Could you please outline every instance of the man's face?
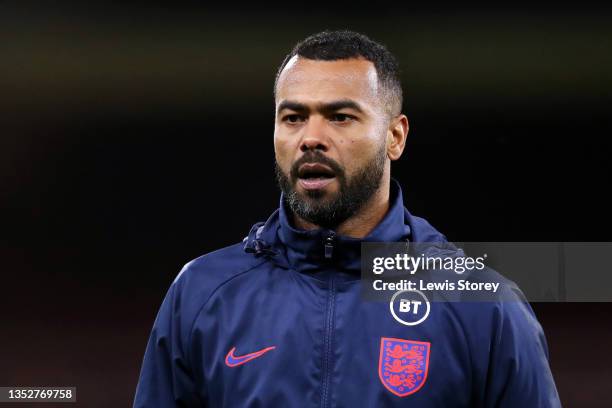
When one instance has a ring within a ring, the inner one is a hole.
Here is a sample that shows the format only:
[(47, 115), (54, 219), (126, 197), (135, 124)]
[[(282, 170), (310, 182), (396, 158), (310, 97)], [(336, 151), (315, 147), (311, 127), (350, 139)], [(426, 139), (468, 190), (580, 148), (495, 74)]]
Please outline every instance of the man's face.
[(389, 120), (381, 94), (374, 65), (365, 59), (352, 59), (332, 61), (309, 60), (302, 57), (294, 57), (287, 65), (279, 77), (276, 92), (276, 115), (274, 140), (278, 181), (286, 197), (286, 202), (297, 215), (314, 224), (329, 228), (334, 228), (359, 210), (379, 188), (384, 172), (388, 171), (386, 145), (386, 138)]

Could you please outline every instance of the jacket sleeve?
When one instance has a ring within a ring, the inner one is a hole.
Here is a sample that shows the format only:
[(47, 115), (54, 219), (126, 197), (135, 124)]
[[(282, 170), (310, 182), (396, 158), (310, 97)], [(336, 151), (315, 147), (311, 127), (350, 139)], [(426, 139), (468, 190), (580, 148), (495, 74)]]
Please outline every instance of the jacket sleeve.
[(519, 290), (518, 298), (514, 300), (504, 301), (496, 307), (494, 319), (494, 333), (490, 350), (490, 364), (487, 377), (487, 387), (484, 406), (501, 408), (528, 407), (548, 408), (561, 407), (561, 405), (549, 364), (547, 343), (541, 326), (537, 320), (533, 311)]
[(187, 348), (186, 339), (189, 332), (188, 322), (181, 322), (181, 301), (176, 280), (169, 290), (158, 313), (147, 345), (133, 406), (135, 408), (170, 407), (204, 407), (196, 387), (193, 374), (185, 352)]

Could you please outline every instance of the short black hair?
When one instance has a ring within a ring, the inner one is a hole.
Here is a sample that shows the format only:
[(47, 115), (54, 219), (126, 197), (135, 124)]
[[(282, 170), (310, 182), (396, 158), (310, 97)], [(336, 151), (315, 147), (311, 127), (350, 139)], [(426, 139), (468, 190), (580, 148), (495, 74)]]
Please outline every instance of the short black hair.
[(291, 52), (285, 57), (276, 74), (274, 91), (275, 95), (279, 76), (289, 61), (296, 55), (302, 57), (313, 60), (331, 61), (358, 58), (363, 58), (373, 63), (375, 67), (379, 83), (385, 94), (387, 111), (394, 117), (402, 111), (402, 90), (400, 78), (399, 66), (395, 57), (386, 47), (363, 34), (347, 30), (330, 31), (326, 30), (308, 37), (295, 45)]

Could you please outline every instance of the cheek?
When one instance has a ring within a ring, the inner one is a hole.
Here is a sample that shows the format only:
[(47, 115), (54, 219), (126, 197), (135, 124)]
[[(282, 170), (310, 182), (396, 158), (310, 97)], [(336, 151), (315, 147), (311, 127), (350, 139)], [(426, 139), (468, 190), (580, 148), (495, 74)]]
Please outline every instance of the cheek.
[(278, 164), (282, 170), (287, 171), (290, 165), (291, 159), (291, 149), (290, 144), (287, 139), (275, 134), (274, 140), (274, 144), (275, 158)]
[(351, 176), (358, 172), (368, 163), (369, 163), (380, 148), (380, 142), (374, 138), (366, 137), (345, 138), (339, 146), (342, 152), (341, 159), (347, 175)]

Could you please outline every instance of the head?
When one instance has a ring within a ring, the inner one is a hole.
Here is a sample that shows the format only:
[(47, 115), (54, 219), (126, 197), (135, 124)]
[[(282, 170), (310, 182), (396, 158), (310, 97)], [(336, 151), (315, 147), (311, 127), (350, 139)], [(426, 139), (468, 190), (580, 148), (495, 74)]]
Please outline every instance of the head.
[(389, 189), (391, 161), (398, 160), (403, 151), (408, 130), (407, 116), (401, 114), (402, 94), (397, 62), (391, 53), (382, 45), (361, 34), (348, 31), (326, 31), (309, 37), (295, 46), (282, 63), (278, 71), (275, 84), (275, 129), (274, 140), (277, 177), (287, 205), (298, 216), (315, 225), (333, 229), (368, 206), (373, 199)]

